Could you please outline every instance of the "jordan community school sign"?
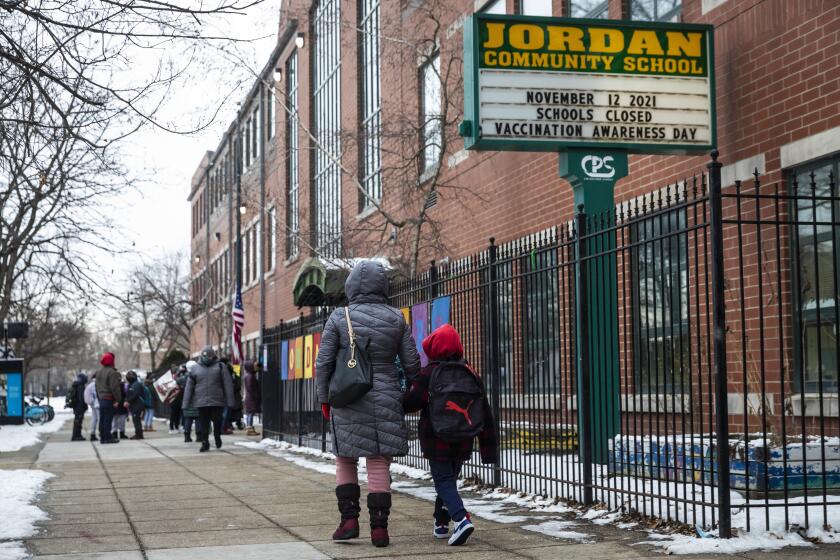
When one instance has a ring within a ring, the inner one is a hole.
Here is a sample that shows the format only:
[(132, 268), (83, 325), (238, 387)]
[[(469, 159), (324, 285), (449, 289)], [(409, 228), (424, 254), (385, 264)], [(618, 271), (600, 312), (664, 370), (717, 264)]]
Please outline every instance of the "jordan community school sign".
[(505, 16), (475, 14), (465, 28), (465, 119), (461, 127), (467, 149), (538, 151), (559, 151), (572, 147), (617, 148), (637, 153), (663, 153), (686, 154), (707, 152), (716, 145), (712, 27), (705, 25)]

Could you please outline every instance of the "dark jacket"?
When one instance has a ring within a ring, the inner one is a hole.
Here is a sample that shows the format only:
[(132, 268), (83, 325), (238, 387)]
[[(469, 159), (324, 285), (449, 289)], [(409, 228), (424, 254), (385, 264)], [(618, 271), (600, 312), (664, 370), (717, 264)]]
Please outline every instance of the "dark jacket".
[(197, 408), (218, 406), (222, 407), (226, 406), (234, 408), (234, 395), (232, 377), (226, 364), (217, 360), (208, 365), (197, 363), (192, 368), (187, 375), (184, 396), (184, 406)]
[[(430, 362), (413, 381), (410, 389), (404, 396), (404, 405), (406, 413), (421, 411), (418, 428), (421, 450), (424, 457), (430, 460), (464, 462), (471, 457), (473, 449), (473, 439), (454, 442), (450, 442), (439, 439), (434, 432), (429, 414), (428, 402), (429, 398), (429, 382), (436, 362), (463, 360), (463, 347), (458, 333), (451, 325), (445, 324), (437, 329), (423, 341), (423, 349)], [(498, 438), (489, 402), (485, 396), (483, 404), (485, 417), (484, 429), (478, 434), (481, 462), (487, 464), (498, 462), (499, 449)], [(476, 373), (483, 392), (483, 383)]]
[(144, 388), (143, 383), (138, 380), (136, 380), (129, 385), (126, 397), (126, 401), (129, 405), (129, 409), (132, 414), (136, 414), (143, 413), (145, 409), (144, 394)]
[(104, 366), (96, 372), (96, 388), (99, 400), (108, 400), (118, 402), (123, 401), (121, 374), (112, 366)]
[(192, 406), (188, 406), (188, 403), (184, 402), (183, 397), (183, 392), (187, 383), (188, 373), (185, 372), (176, 379), (176, 383), (181, 390), (181, 394), (180, 399), (182, 407), (182, 413), (184, 417), (192, 418), (196, 418), (199, 416), (197, 407)]
[(73, 409), (74, 414), (83, 414), (87, 411), (88, 407), (85, 401), (84, 396), (87, 380), (87, 376), (80, 373), (72, 385), (70, 389), (74, 394), (75, 399)]
[[(408, 449), (407, 436), (402, 407), (402, 397), (394, 359), (398, 356), (409, 378), (419, 371), (420, 361), (410, 330), (401, 312), (387, 304), (388, 281), (383, 265), (375, 261), (361, 261), (354, 267), (345, 284), (345, 292), (349, 300), (349, 312), (356, 335), (369, 339), (369, 356), (372, 367), (373, 388), (361, 398), (345, 407), (333, 409), (331, 419), (334, 453), (340, 457), (398, 456), (407, 454)], [(328, 402), (330, 379), (335, 369), (336, 359), (340, 348), (349, 346), (349, 337), (343, 308), (337, 308), (328, 319), (323, 330), (316, 366), (317, 396), (322, 403)]]
[(122, 397), (118, 402), (120, 403), (115, 413), (117, 415), (127, 415), (129, 411), (124, 405), (127, 403), (128, 383), (121, 383), (121, 393)]
[(257, 377), (253, 361), (248, 360), (243, 363), (244, 375), (244, 386), (245, 390), (244, 409), (247, 414), (259, 414), (261, 411), (261, 388), (259, 379)]

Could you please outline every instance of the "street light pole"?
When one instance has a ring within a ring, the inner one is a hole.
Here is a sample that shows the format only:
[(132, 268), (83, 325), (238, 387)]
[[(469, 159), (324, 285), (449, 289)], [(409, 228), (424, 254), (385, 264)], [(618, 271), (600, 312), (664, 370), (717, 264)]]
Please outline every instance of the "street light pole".
[(242, 279), (242, 250), (241, 227), (241, 191), (242, 157), (241, 116), (241, 106), (237, 113), (235, 142), (234, 143), (234, 162), (236, 173), (236, 204), (234, 210), (235, 215), (236, 237), (235, 247), (236, 259), (236, 284), (237, 288), (241, 289)]

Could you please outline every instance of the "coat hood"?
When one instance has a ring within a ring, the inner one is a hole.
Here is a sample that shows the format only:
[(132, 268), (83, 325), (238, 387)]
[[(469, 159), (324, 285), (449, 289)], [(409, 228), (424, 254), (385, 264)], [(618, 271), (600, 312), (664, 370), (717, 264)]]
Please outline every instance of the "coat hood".
[(255, 373), (255, 364), (253, 360), (245, 360), (243, 363), (244, 372), (252, 374)]
[(202, 350), (199, 359), (200, 363), (205, 366), (210, 366), (218, 360), (217, 356), (213, 347), (207, 344)]
[(115, 357), (113, 353), (109, 352), (105, 352), (102, 356), (100, 360), (100, 365), (107, 367), (114, 367), (115, 361)]
[(86, 384), (88, 380), (87, 376), (83, 373), (79, 373), (76, 378), (75, 383), (84, 384)]
[(431, 361), (454, 360), (463, 358), (464, 350), (460, 336), (456, 329), (447, 323), (439, 327), (423, 340), (422, 345), (423, 351)]
[(350, 304), (365, 303), (387, 303), (389, 282), (387, 278), (385, 268), (382, 263), (372, 260), (365, 260), (357, 263), (353, 268), (345, 283), (345, 293)]

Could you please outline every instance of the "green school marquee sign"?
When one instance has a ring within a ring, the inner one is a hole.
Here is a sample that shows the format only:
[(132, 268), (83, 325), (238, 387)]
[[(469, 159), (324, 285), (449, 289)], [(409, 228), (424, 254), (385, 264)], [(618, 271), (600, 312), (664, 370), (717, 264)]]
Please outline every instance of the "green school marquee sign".
[(558, 151), (571, 147), (598, 147), (628, 150), (632, 153), (662, 153), (683, 154), (706, 153), (716, 145), (712, 26), (696, 25), (475, 14), (464, 29), (465, 117), (461, 130), (467, 149), (538, 151)]
[[(616, 182), (628, 174), (628, 154), (694, 154), (710, 152), (716, 145), (713, 27), (698, 25), (475, 14), (464, 29), (465, 118), (460, 129), (467, 150), (555, 151), (559, 153), (559, 173), (572, 185), (575, 206), (589, 216), (611, 217), (615, 214), (614, 194)], [(592, 463), (606, 464), (609, 459), (609, 441), (620, 432), (620, 372), (617, 322), (603, 318), (618, 317), (616, 233), (608, 228), (600, 233), (593, 224), (578, 249), (594, 256), (575, 261), (577, 296), (576, 325), (588, 324), (587, 332), (577, 331), (578, 428), (581, 442), (588, 441)], [(582, 461), (588, 460), (581, 444)], [(600, 271), (599, 275), (586, 273), (590, 269)], [(602, 219), (588, 224), (611, 223)], [(584, 397), (583, 387), (587, 386), (589, 398)]]

